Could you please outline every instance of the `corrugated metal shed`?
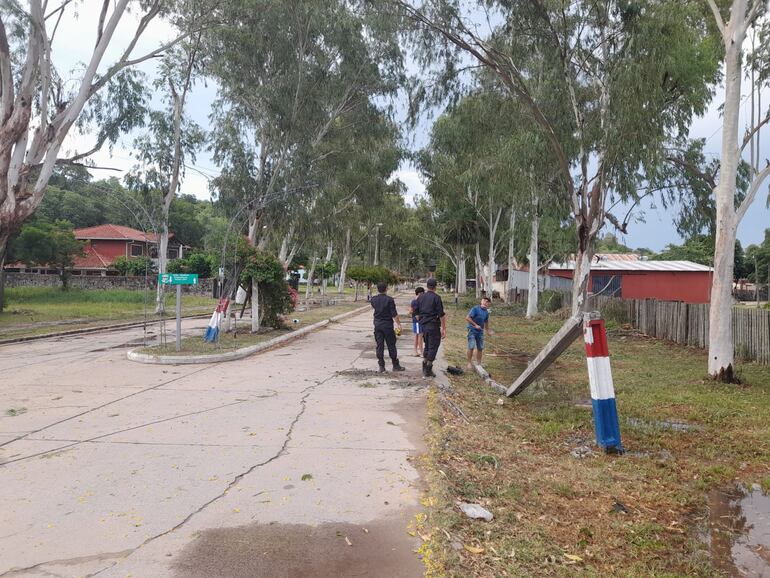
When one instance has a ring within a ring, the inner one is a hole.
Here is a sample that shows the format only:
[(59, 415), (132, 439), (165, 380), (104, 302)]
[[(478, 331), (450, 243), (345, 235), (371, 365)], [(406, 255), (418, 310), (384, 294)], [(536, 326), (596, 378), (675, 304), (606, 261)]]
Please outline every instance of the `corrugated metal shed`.
[[(646, 271), (669, 272), (707, 272), (714, 271), (710, 267), (689, 261), (664, 261), (642, 260), (635, 261), (601, 260), (599, 261), (594, 261), (591, 266), (591, 271)], [(575, 264), (573, 260), (572, 262), (560, 264), (557, 263), (550, 265), (549, 270), (575, 270)]]

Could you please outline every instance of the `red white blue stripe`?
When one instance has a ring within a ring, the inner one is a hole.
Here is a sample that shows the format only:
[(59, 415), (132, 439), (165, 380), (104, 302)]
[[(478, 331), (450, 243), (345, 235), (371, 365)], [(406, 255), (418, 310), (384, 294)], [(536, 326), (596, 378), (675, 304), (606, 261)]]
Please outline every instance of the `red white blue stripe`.
[(584, 337), (592, 402), (593, 414), (597, 443), (607, 451), (623, 452), (621, 441), (613, 382), (604, 321), (600, 319), (589, 319), (584, 323)]
[(221, 298), (204, 333), (203, 338), (205, 342), (213, 342), (217, 340), (219, 332), (219, 328), (221, 321), (227, 310), (229, 303), (229, 299), (225, 298)]

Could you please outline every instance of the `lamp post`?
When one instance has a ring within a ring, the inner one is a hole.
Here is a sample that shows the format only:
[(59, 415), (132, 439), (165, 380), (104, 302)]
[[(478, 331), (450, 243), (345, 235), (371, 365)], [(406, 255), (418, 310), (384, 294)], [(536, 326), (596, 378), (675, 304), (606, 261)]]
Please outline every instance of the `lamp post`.
[(379, 233), (380, 227), (384, 224), (380, 223), (376, 223), (375, 249), (374, 256), (374, 260), (373, 265), (378, 267), (379, 261)]

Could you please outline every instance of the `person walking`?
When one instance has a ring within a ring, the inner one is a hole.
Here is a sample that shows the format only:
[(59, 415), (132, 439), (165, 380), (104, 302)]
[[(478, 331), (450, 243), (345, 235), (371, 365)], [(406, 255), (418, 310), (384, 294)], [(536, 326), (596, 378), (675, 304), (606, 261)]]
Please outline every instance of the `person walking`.
[(489, 335), (493, 334), (489, 322), (489, 313), (488, 308), (491, 300), (487, 297), (482, 297), (480, 303), (472, 308), (466, 317), (468, 334), (467, 368), (472, 370), (473, 353), (475, 348), (477, 364), (481, 365), (482, 354), (484, 347), (484, 330)]
[(446, 335), (446, 318), (441, 297), (435, 293), (437, 283), (435, 278), (429, 278), (426, 283), (427, 291), (417, 301), (417, 320), (420, 326), (424, 341), (423, 360), (423, 377), (435, 377), (432, 367), (436, 357), (441, 341)]
[(423, 353), (423, 337), (421, 331), (419, 322), (417, 321), (416, 314), (418, 301), (420, 297), (425, 291), (424, 287), (418, 286), (415, 290), (415, 298), (411, 301), (410, 308), (410, 313), (412, 317), (412, 326), (414, 337), (414, 357), (422, 357)]
[(384, 348), (387, 343), (388, 352), (392, 362), (393, 371), (404, 371), (405, 369), (399, 362), (396, 344), (396, 334), (394, 330), (394, 322), (400, 335), (401, 325), (393, 298), (387, 294), (387, 284), (383, 282), (377, 284), (378, 295), (371, 298), (370, 302), (374, 312), (373, 316), (374, 322), (374, 334), (376, 346), (376, 351), (380, 374), (385, 372)]

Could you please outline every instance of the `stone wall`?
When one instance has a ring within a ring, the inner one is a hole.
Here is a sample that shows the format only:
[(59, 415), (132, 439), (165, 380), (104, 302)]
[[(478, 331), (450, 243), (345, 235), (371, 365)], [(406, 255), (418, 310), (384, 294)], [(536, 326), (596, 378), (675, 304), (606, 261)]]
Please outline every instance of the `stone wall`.
[[(145, 286), (145, 278), (141, 276), (92, 276), (72, 275), (69, 280), (69, 287), (93, 290), (126, 289), (135, 290), (143, 290)], [(58, 275), (31, 273), (5, 272), (5, 287), (59, 287), (61, 283)], [(215, 279), (199, 279), (198, 285), (182, 285), (183, 292), (199, 295), (212, 295)], [(157, 284), (157, 276), (147, 278), (147, 286), (154, 290)], [(175, 290), (170, 285), (169, 290)]]

